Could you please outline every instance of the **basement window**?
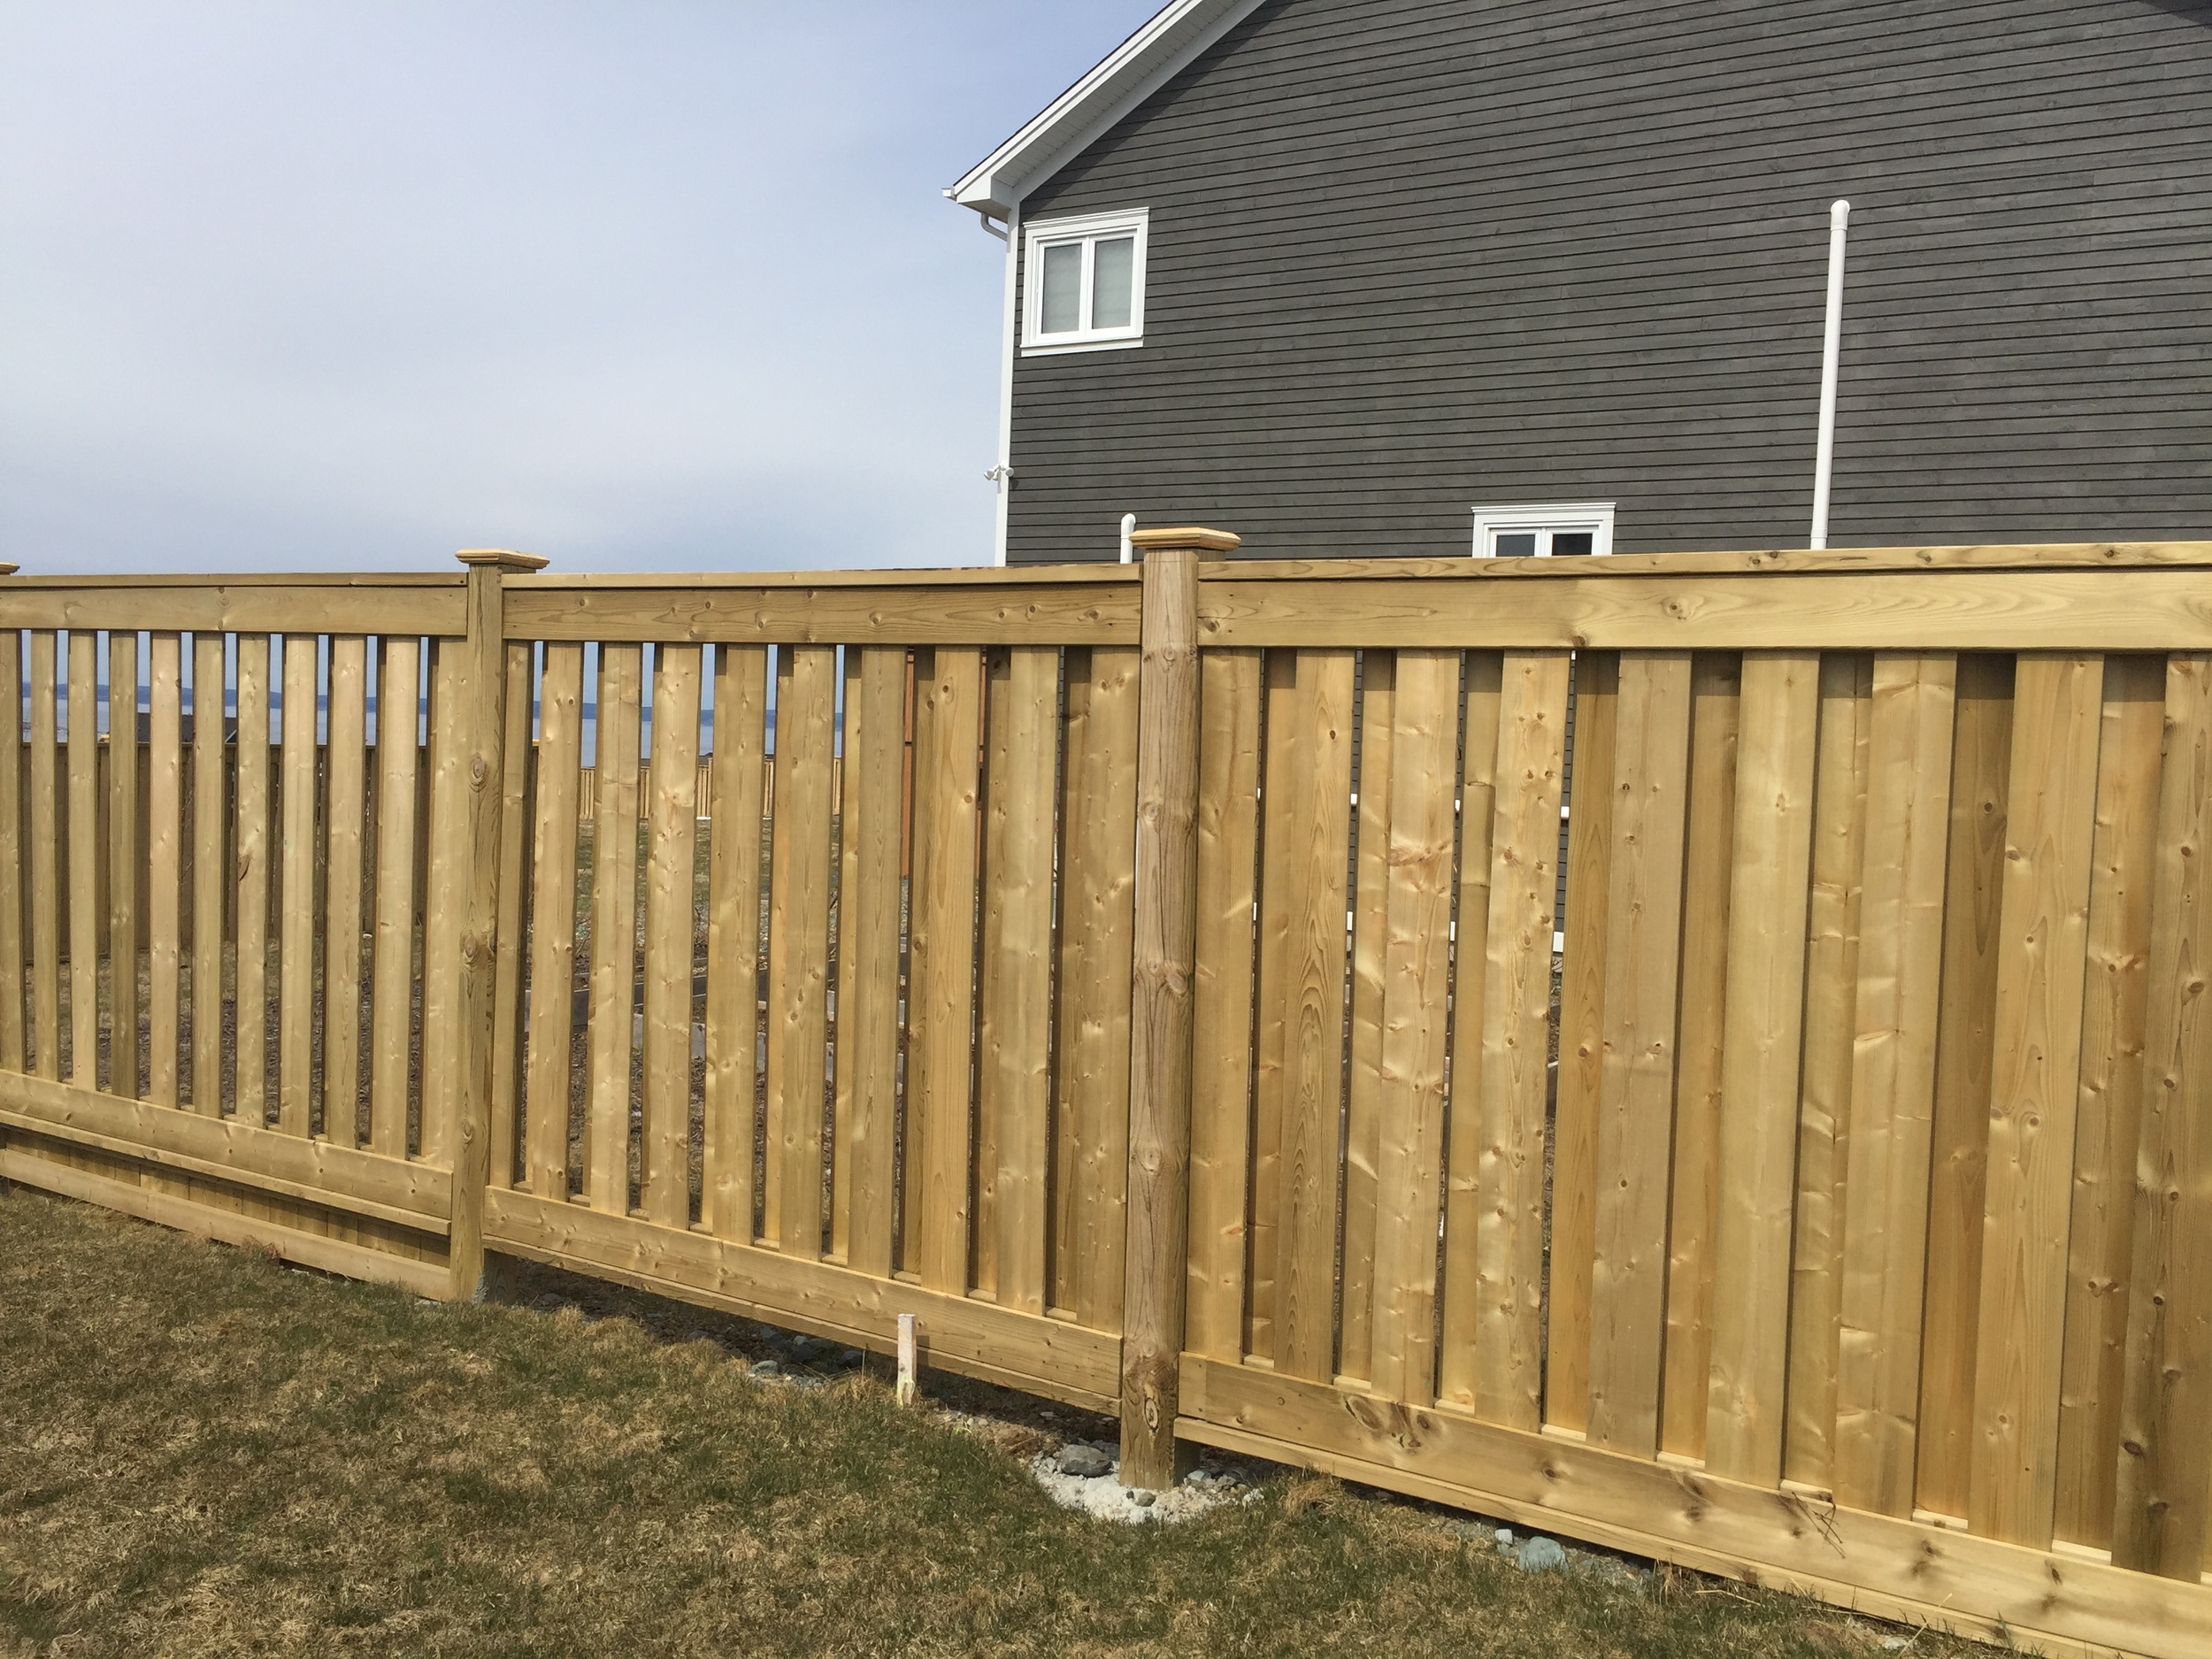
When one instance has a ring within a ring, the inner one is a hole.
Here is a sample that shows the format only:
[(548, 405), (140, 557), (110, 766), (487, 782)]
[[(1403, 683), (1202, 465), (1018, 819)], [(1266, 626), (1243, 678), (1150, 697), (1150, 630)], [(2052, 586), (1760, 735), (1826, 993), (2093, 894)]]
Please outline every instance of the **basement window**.
[(1612, 548), (1614, 503), (1595, 503), (1474, 506), (1474, 557), (1563, 557), (1610, 554)]
[(1025, 228), (1023, 347), (1025, 355), (1134, 347), (1142, 344), (1148, 211), (1138, 211), (1048, 220)]

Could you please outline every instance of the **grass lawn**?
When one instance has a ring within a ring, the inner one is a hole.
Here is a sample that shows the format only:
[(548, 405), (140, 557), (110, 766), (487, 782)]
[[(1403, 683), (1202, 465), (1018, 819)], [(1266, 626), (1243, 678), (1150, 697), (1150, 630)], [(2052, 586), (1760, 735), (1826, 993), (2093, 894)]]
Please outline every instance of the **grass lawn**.
[[(0, 1654), (12, 1655), (852, 1654), (1878, 1655), (1893, 1631), (1788, 1597), (1663, 1571), (1634, 1586), (1589, 1573), (1525, 1575), (1441, 1510), (1281, 1473), (1259, 1502), (1171, 1528), (1110, 1526), (1052, 1508), (1014, 1454), (1039, 1448), (1040, 1404), (937, 1378), (926, 1392), (1009, 1420), (995, 1437), (950, 1432), (934, 1413), (899, 1411), (880, 1379), (852, 1374), (811, 1390), (754, 1381), (745, 1362), (764, 1348), (756, 1327), (611, 1287), (550, 1277), (519, 1283), (518, 1302), (453, 1308), (313, 1274), (17, 1187), (0, 1200)], [(1982, 1651), (1924, 1632), (1914, 1655)]]

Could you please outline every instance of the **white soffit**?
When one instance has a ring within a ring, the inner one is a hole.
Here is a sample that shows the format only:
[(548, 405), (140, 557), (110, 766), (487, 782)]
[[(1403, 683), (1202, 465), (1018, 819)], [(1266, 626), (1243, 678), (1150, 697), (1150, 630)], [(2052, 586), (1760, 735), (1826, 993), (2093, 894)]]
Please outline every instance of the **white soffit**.
[(1130, 112), (1259, 4), (1261, 0), (1173, 0), (1053, 103), (943, 193), (956, 203), (1002, 219), (1028, 193)]

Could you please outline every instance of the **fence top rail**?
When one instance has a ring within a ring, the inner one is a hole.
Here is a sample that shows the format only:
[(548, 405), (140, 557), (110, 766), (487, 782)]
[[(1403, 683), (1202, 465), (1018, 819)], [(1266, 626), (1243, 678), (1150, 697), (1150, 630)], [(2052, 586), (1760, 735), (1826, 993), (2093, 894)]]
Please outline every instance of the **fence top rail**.
[(218, 632), (454, 636), (465, 631), (465, 577), (441, 575), (255, 575), (0, 579), (0, 627), (206, 633)]
[(156, 589), (241, 590), (263, 588), (350, 589), (462, 589), (467, 581), (465, 572), (247, 572), (180, 573), (172, 572), (134, 574), (16, 575), (0, 585), (0, 592), (135, 591)]
[(1139, 583), (1142, 572), (1137, 565), (1077, 564), (1030, 566), (757, 572), (734, 571), (682, 572), (568, 572), (554, 570), (508, 577), (506, 587), (510, 594), (572, 590), (631, 590), (786, 591), (830, 588), (904, 589), (921, 587), (1019, 588), (1060, 585), (1120, 585)]
[(1640, 576), (1725, 576), (1752, 574), (1839, 574), (1880, 572), (2160, 569), (2212, 567), (2212, 541), (2183, 541), (1893, 547), (1816, 550), (1792, 549), (1610, 555), (1601, 557), (1424, 557), (1226, 561), (1201, 566), (1201, 581), (1432, 580), (1594, 581)]

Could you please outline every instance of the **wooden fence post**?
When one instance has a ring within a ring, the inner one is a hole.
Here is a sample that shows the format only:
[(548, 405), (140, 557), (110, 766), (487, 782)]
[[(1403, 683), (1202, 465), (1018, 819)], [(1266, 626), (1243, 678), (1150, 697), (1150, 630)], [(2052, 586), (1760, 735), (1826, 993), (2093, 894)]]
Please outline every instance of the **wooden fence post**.
[(1127, 1486), (1169, 1487), (1180, 1477), (1174, 1431), (1186, 1299), (1194, 953), (1200, 673), (1197, 626), (1198, 562), (1233, 550), (1240, 538), (1224, 532), (1185, 527), (1133, 532), (1132, 542), (1143, 557), (1125, 1256), (1122, 1357), (1120, 1482)]
[(465, 747), (459, 769), (467, 787), (463, 809), (468, 863), (461, 889), (459, 1077), (457, 1081), (449, 1245), (449, 1300), (469, 1301), (481, 1295), (484, 1266), (483, 1217), (489, 1161), (496, 1041), (496, 964), (500, 951), (518, 949), (519, 941), (497, 937), (503, 799), (506, 686), (503, 596), (505, 573), (543, 569), (546, 558), (503, 549), (464, 549), (455, 556), (467, 567), (466, 625), (461, 685), (465, 703), (458, 726)]

